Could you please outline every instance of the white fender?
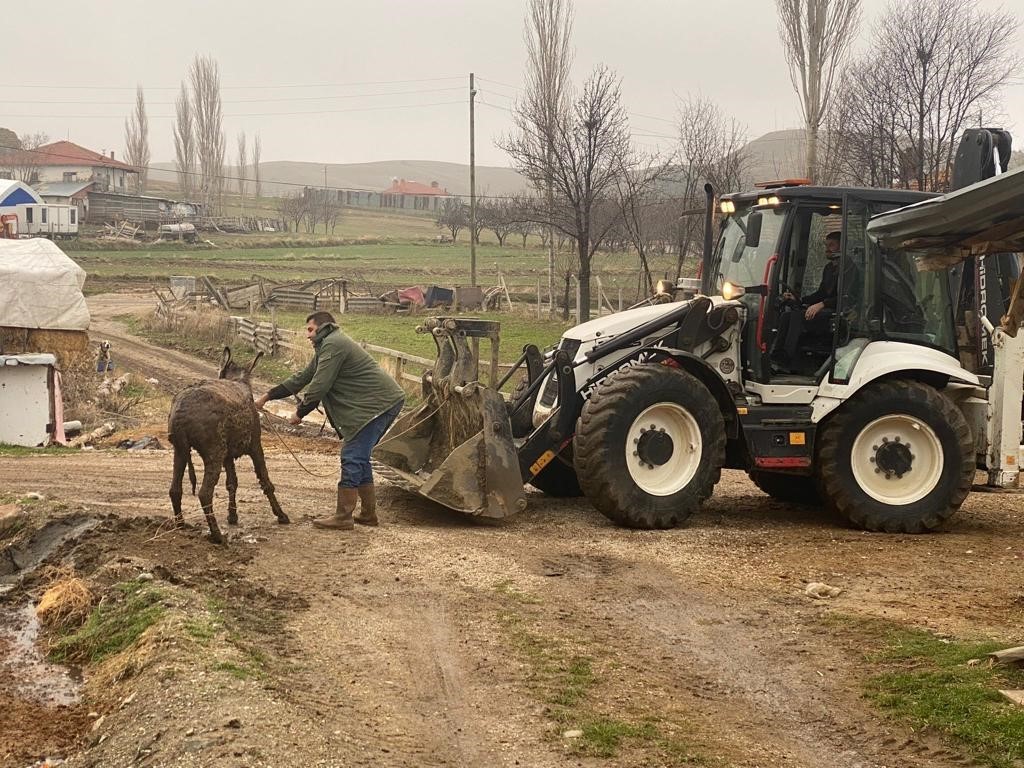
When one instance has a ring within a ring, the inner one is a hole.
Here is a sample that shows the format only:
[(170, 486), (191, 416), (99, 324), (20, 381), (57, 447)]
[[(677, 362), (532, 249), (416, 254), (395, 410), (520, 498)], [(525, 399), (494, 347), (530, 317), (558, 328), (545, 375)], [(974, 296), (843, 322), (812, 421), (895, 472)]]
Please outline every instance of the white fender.
[(812, 422), (817, 422), (856, 393), (861, 388), (880, 378), (896, 373), (922, 371), (937, 373), (967, 384), (981, 386), (977, 376), (965, 370), (956, 359), (944, 352), (920, 345), (890, 341), (875, 341), (867, 344), (856, 360), (849, 381), (843, 384), (831, 382), (828, 378), (819, 386), (818, 395), (813, 404)]

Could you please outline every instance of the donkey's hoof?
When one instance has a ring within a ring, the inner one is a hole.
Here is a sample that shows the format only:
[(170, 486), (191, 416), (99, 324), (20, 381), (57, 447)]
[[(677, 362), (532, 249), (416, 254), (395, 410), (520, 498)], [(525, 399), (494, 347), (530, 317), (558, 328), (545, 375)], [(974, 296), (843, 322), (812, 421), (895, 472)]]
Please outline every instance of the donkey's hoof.
[(277, 519), (278, 523), (282, 525), (290, 523), (290, 519), (286, 514), (282, 513)]
[(238, 525), (238, 520), (237, 515), (231, 516), (230, 514), (227, 519), (228, 524), (233, 526)]

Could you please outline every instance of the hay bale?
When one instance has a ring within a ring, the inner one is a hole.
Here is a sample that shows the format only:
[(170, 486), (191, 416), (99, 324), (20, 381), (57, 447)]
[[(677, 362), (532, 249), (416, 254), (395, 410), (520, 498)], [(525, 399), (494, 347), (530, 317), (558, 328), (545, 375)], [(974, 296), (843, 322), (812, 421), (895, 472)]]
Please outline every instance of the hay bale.
[(66, 577), (57, 581), (46, 590), (36, 607), (36, 615), (40, 622), (50, 628), (59, 630), (82, 624), (90, 612), (93, 601), (92, 593), (84, 581), (76, 577)]

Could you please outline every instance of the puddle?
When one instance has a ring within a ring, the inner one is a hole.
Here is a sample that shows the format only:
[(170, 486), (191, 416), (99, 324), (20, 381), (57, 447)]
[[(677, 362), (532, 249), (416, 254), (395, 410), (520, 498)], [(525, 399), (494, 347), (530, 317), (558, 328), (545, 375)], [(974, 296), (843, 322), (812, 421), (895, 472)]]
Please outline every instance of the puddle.
[(15, 583), (24, 572), (29, 572), (65, 542), (78, 536), (96, 526), (100, 521), (91, 517), (75, 515), (51, 521), (33, 534), (29, 540), (16, 546), (10, 546), (0, 550), (0, 595), (9, 590), (11, 584)]
[(44, 656), (37, 644), (40, 628), (33, 605), (29, 604), (20, 608), (0, 610), (0, 690), (5, 690), (17, 697), (48, 707), (71, 706), (78, 702), (81, 683), (81, 675), (79, 670), (51, 663)]

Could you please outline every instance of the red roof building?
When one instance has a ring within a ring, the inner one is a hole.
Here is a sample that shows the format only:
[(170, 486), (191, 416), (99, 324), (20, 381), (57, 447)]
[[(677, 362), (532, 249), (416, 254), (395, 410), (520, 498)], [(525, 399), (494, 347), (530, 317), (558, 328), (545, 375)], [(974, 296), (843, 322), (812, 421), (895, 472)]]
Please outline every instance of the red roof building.
[(429, 185), (410, 180), (394, 178), (391, 186), (381, 193), (381, 207), (396, 208), (410, 208), (414, 210), (432, 211), (438, 208), (440, 200), (449, 196), (447, 190), (434, 181)]
[(94, 182), (97, 191), (127, 191), (129, 174), (138, 173), (132, 166), (115, 159), (113, 150), (108, 155), (93, 151), (69, 141), (59, 141), (31, 150), (13, 150), (0, 155), (0, 176), (19, 179), (31, 183), (61, 183)]

